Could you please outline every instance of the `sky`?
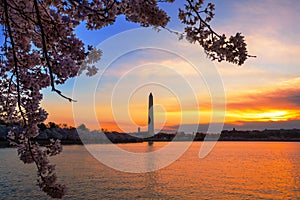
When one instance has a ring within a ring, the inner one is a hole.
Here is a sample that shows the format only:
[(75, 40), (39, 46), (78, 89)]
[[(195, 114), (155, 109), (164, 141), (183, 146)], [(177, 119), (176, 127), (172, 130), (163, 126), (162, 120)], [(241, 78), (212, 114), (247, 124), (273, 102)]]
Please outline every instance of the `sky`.
[[(103, 51), (103, 57), (96, 65), (99, 69), (99, 73), (92, 78), (82, 77), (70, 80), (66, 84), (58, 87), (67, 95), (72, 96), (79, 102), (71, 104), (53, 93), (48, 89), (44, 90), (44, 98), (42, 105), (49, 113), (48, 120), (61, 124), (65, 123), (76, 126), (84, 122), (90, 129), (105, 129), (126, 132), (132, 132), (137, 131), (137, 127), (141, 127), (142, 131), (147, 131), (147, 102), (149, 93), (153, 92), (154, 100), (155, 126), (156, 131), (164, 130), (173, 131), (181, 130), (186, 132), (205, 131), (209, 124), (224, 125), (224, 129), (230, 129), (234, 128), (244, 130), (262, 129), (300, 128), (300, 33), (300, 27), (297, 23), (300, 18), (300, 2), (295, 0), (254, 0), (250, 1), (242, 0), (214, 0), (216, 7), (215, 16), (211, 24), (216, 32), (232, 35), (240, 31), (245, 37), (249, 54), (257, 56), (256, 58), (249, 58), (242, 67), (224, 62), (219, 63), (210, 61), (205, 55), (202, 48), (196, 44), (191, 44), (184, 40), (178, 40), (176, 35), (165, 31), (157, 32), (149, 28), (139, 29), (137, 24), (127, 22), (122, 16), (118, 18), (115, 24), (97, 31), (89, 31), (81, 24), (76, 30), (76, 35), (86, 43), (96, 46)], [(174, 4), (161, 4), (171, 18), (168, 28), (177, 31), (182, 31), (184, 27), (177, 18), (177, 11), (184, 1), (175, 1)]]

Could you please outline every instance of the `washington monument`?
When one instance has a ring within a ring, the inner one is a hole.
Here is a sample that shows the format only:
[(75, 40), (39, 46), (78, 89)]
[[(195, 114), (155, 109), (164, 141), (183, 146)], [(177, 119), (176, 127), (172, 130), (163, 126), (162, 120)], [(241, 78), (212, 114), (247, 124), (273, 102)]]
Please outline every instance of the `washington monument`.
[(154, 134), (154, 122), (153, 107), (153, 96), (151, 92), (149, 96), (149, 101), (148, 116), (148, 134), (149, 136), (153, 136)]

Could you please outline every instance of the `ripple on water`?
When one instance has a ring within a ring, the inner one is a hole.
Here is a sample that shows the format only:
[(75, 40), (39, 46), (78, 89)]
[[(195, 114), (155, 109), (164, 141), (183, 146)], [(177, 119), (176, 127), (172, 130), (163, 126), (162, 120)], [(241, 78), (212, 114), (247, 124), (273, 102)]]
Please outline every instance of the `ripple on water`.
[[(260, 142), (219, 142), (210, 154), (202, 160), (197, 157), (201, 143), (196, 141), (184, 155), (169, 166), (160, 170), (143, 174), (133, 174), (120, 172), (107, 167), (95, 159), (85, 150), (84, 146), (65, 146), (62, 154), (51, 159), (57, 166), (58, 179), (68, 186), (68, 192), (64, 199), (137, 199), (181, 199), (185, 198), (194, 199), (277, 199), (288, 198), (295, 199), (300, 196), (299, 178), (300, 174), (300, 143)], [(24, 165), (17, 159), (15, 149), (0, 149), (0, 199), (49, 199), (36, 187), (36, 173), (34, 165)], [(147, 142), (138, 144), (126, 144), (122, 145), (124, 149), (137, 152), (148, 151)], [(155, 143), (154, 147), (161, 148), (165, 144)]]

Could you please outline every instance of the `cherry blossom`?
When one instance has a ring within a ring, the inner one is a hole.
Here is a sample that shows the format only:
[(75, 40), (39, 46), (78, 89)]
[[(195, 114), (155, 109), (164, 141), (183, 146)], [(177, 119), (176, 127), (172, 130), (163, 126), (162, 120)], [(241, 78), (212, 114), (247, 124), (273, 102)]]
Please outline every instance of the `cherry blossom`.
[(208, 3), (204, 9), (202, 0), (196, 1), (192, 0), (187, 0), (184, 9), (179, 9), (179, 18), (183, 24), (186, 24), (185, 30), (186, 34), (186, 39), (192, 43), (198, 43), (202, 46), (209, 58), (216, 60), (220, 62), (224, 60), (235, 64), (242, 65), (248, 57), (255, 57), (248, 54), (244, 37), (241, 33), (236, 33), (236, 35), (232, 36), (228, 39), (224, 34), (220, 35), (213, 30), (209, 24), (214, 16), (214, 12), (215, 8), (214, 4)]

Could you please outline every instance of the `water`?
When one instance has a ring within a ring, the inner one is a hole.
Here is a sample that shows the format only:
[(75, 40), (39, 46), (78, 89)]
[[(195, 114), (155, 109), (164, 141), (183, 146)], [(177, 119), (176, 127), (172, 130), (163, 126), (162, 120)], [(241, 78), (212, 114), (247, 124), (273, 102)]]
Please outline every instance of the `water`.
[[(102, 164), (88, 153), (83, 146), (65, 146), (62, 154), (51, 159), (53, 163), (56, 163), (59, 180), (68, 186), (68, 192), (64, 199), (272, 199), (300, 199), (300, 143), (276, 142), (219, 142), (210, 154), (202, 160), (197, 157), (202, 142), (195, 142), (183, 156), (167, 167), (160, 170), (143, 174), (131, 174), (113, 170)], [(36, 174), (34, 165), (24, 165), (16, 157), (16, 149), (0, 149), (0, 199), (48, 199), (35, 184)], [(119, 146), (127, 150), (135, 152), (145, 152), (161, 148), (166, 143), (156, 143), (151, 147), (144, 143), (136, 144), (123, 144)]]

